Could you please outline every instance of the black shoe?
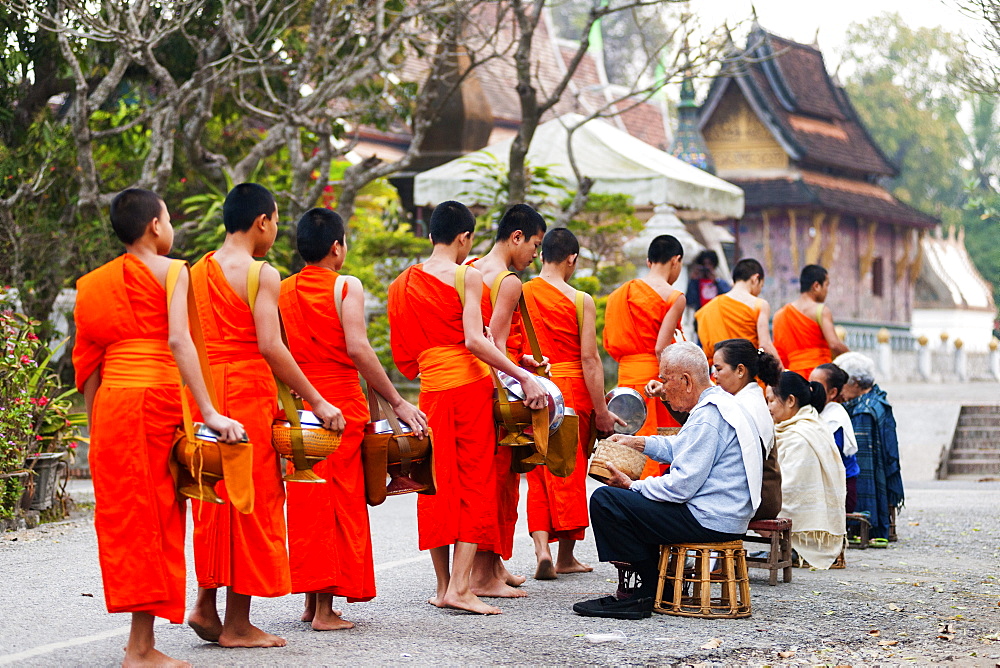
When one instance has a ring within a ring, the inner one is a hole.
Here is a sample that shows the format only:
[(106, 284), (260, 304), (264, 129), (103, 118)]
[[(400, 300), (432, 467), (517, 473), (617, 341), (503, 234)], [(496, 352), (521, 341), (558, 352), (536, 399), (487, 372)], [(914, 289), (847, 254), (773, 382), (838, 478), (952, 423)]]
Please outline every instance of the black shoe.
[(636, 620), (651, 617), (653, 609), (653, 598), (635, 598), (623, 600), (618, 600), (613, 596), (606, 596), (601, 598), (576, 603), (573, 607), (574, 612), (582, 616), (629, 620)]

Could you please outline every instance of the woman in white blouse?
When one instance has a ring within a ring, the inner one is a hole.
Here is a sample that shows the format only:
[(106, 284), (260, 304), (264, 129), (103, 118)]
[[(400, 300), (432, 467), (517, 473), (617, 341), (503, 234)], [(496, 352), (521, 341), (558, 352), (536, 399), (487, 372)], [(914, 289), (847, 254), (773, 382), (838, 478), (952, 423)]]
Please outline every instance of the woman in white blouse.
[(752, 419), (761, 437), (764, 451), (764, 467), (761, 503), (753, 519), (772, 519), (778, 516), (782, 504), (781, 491), (781, 476), (775, 447), (775, 428), (760, 382), (768, 385), (777, 384), (781, 371), (781, 364), (777, 358), (761, 349), (756, 348), (748, 339), (728, 339), (717, 343), (714, 348), (713, 359), (713, 372), (717, 385), (734, 396)]

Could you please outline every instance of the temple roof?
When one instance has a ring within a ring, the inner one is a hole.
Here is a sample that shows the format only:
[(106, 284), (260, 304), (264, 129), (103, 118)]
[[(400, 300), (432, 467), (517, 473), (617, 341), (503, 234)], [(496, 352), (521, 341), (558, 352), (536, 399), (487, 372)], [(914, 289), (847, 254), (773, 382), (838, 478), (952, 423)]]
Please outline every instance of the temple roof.
[(804, 171), (795, 174), (757, 179), (731, 179), (733, 183), (744, 189), (747, 210), (757, 210), (773, 207), (817, 207), (853, 216), (864, 217), (920, 228), (931, 228), (939, 224), (937, 220), (899, 201), (881, 186), (865, 182), (816, 172)]
[(957, 233), (953, 226), (945, 237), (938, 228), (937, 234), (925, 236), (922, 240), (923, 261), (915, 295), (915, 307), (920, 308), (937, 308), (979, 310), (994, 313), (996, 309), (990, 285), (977, 270), (966, 249), (964, 242), (964, 229)]
[(729, 85), (738, 85), (760, 120), (765, 124), (793, 161), (802, 166), (871, 179), (894, 176), (899, 172), (873, 140), (857, 115), (844, 90), (828, 75), (821, 51), (812, 46), (798, 43), (776, 36), (757, 27), (749, 35), (747, 50), (751, 61), (742, 71), (715, 79), (702, 108), (701, 125), (703, 129)]

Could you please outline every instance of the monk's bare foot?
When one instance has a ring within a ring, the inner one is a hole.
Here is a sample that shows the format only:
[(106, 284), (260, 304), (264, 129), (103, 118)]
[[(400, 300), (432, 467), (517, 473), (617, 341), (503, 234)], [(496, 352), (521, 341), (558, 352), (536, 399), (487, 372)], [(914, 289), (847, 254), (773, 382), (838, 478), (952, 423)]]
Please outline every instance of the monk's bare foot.
[(493, 579), (486, 583), (471, 586), (471, 590), (476, 596), (483, 597), (516, 598), (528, 596), (527, 592), (515, 588), (510, 586), (502, 580)]
[(527, 580), (526, 576), (510, 574), (503, 562), (498, 559), (497, 563), (498, 567), (496, 570), (497, 579), (512, 587), (519, 587)]
[(581, 562), (574, 558), (573, 561), (566, 564), (561, 564), (557, 562), (555, 569), (557, 573), (562, 574), (593, 572), (593, 567), (587, 564)]
[(428, 603), (433, 606), (440, 608), (445, 607), (443, 603), (441, 603), (441, 597), (436, 595), (428, 599)]
[(314, 631), (326, 631), (351, 629), (355, 627), (354, 623), (341, 618), (341, 612), (335, 611), (330, 615), (316, 615), (311, 624)]
[(122, 664), (123, 668), (148, 668), (152, 667), (161, 668), (192, 668), (189, 662), (174, 659), (163, 653), (157, 650), (152, 648), (144, 652), (129, 652), (126, 646), (126, 654)]
[(557, 571), (554, 566), (551, 558), (544, 557), (538, 560), (536, 571), (534, 575), (534, 579), (539, 580), (553, 580), (557, 578)]
[(469, 590), (465, 595), (461, 596), (451, 593), (446, 594), (441, 600), (442, 605), (440, 607), (455, 609), (485, 615), (496, 615), (502, 613), (501, 609), (490, 605), (482, 601), (474, 594)]
[(221, 635), (223, 625), (216, 611), (216, 614), (206, 613), (195, 609), (189, 614), (187, 622), (188, 626), (203, 640), (207, 642), (218, 642)]
[(217, 641), (220, 646), (233, 648), (237, 647), (252, 648), (275, 647), (282, 647), (287, 644), (285, 639), (266, 632), (250, 624), (244, 629), (230, 631), (225, 628)]

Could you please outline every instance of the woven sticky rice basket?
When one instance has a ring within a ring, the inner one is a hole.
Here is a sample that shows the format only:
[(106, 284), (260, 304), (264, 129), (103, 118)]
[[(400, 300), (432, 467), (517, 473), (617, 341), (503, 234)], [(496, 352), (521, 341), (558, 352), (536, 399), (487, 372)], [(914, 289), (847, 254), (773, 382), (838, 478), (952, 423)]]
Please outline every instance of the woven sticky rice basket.
[(662, 436), (669, 436), (676, 435), (680, 431), (680, 427), (659, 427), (657, 430), (657, 435)]
[(646, 460), (646, 456), (627, 446), (608, 440), (599, 440), (592, 456), (589, 472), (590, 477), (605, 483), (611, 474), (605, 465), (606, 461), (613, 464), (617, 469), (634, 480), (639, 479), (644, 468)]
[[(321, 428), (301, 428), (305, 456), (311, 459), (324, 459), (339, 447), (341, 440), (341, 433)], [(292, 428), (288, 422), (283, 420), (275, 422), (272, 426), (272, 442), (274, 449), (282, 456), (288, 458), (293, 457), (291, 437)]]

